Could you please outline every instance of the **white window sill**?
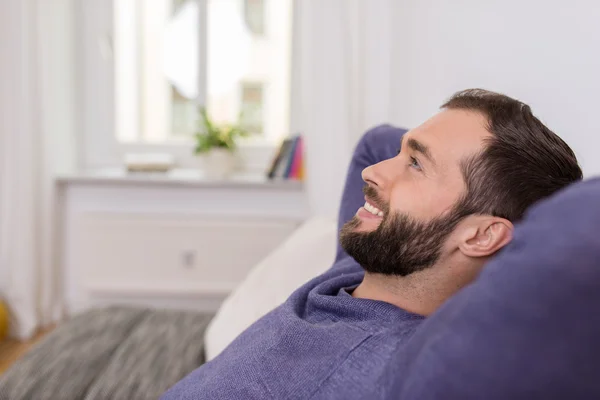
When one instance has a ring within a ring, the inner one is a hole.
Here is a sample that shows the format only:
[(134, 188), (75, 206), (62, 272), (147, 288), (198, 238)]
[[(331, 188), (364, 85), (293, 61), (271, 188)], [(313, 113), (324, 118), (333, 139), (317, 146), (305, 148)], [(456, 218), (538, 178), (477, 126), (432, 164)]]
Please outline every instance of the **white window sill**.
[[(193, 170), (201, 166), (200, 156), (194, 154), (194, 146), (189, 142), (176, 143), (171, 142), (162, 144), (140, 143), (124, 143), (120, 144), (116, 147), (114, 152), (110, 151), (103, 155), (99, 154), (84, 154), (82, 158), (83, 160), (83, 169), (96, 171), (108, 167), (122, 167), (127, 154), (167, 154), (174, 157), (175, 165), (180, 168)], [(241, 143), (236, 153), (237, 164), (240, 171), (244, 171), (248, 173), (259, 174), (267, 170), (278, 149), (276, 144), (256, 141), (253, 143)]]
[(132, 173), (123, 168), (101, 168), (57, 176), (56, 181), (60, 184), (93, 184), (126, 185), (139, 186), (139, 185), (191, 187), (226, 188), (269, 189), (274, 189), (299, 192), (303, 191), (303, 182), (291, 180), (269, 180), (264, 173), (238, 172), (225, 179), (210, 179), (199, 169), (174, 169), (165, 173), (144, 173), (138, 172)]

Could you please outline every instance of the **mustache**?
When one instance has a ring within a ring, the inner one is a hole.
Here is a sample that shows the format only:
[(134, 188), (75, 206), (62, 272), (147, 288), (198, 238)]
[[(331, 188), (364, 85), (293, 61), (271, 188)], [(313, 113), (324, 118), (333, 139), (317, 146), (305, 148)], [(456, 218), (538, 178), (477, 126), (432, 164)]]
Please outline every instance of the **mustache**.
[(377, 208), (382, 211), (387, 215), (389, 211), (389, 203), (385, 202), (381, 197), (375, 188), (367, 184), (363, 188), (363, 192), (368, 199), (371, 204)]

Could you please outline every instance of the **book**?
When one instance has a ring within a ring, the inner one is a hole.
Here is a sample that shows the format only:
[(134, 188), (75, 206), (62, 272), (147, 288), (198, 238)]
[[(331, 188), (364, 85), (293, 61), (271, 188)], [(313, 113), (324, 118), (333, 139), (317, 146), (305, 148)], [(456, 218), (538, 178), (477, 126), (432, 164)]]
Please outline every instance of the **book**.
[(267, 173), (267, 178), (271, 179), (275, 178), (275, 175), (278, 167), (284, 154), (285, 150), (289, 144), (289, 142), (292, 140), (288, 138), (288, 139), (283, 140), (275, 156)]
[(286, 142), (286, 146), (282, 150), (282, 156), (276, 168), (275, 174), (275, 178), (285, 178), (289, 164), (291, 161), (294, 144), (296, 140), (296, 136), (289, 138)]
[(291, 173), (293, 164), (297, 154), (296, 154), (300, 140), (300, 137), (301, 136), (297, 135), (293, 137), (292, 142), (290, 149), (286, 167), (283, 177), (287, 179), (291, 178)]
[(297, 142), (295, 149), (293, 160), (291, 164), (290, 172), (288, 177), (291, 179), (301, 180), (301, 172), (303, 161), (303, 140), (302, 136), (299, 136)]
[(278, 178), (285, 179), (289, 179), (302, 180), (304, 175), (304, 142), (301, 135), (295, 135), (284, 140), (283, 140), (276, 153), (267, 172), (267, 178), (272, 179)]
[(175, 165), (175, 160), (173, 156), (168, 154), (162, 154), (158, 153), (154, 154), (128, 153), (125, 156), (125, 164), (128, 172), (160, 172), (162, 173), (170, 171)]

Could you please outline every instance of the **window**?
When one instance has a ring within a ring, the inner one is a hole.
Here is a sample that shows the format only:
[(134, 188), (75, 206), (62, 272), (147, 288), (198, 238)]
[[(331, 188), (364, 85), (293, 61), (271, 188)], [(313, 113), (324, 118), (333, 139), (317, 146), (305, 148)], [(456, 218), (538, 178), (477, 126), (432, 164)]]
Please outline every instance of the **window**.
[(289, 120), (291, 68), (292, 0), (113, 0), (114, 22), (115, 111), (116, 139), (119, 143), (183, 143), (189, 143), (197, 125), (199, 107), (204, 106), (217, 122), (231, 123), (241, 121), (251, 132), (254, 140), (273, 143), (289, 133)]
[(244, 0), (244, 14), (245, 22), (247, 27), (252, 33), (256, 35), (260, 35), (264, 34), (264, 22), (265, 13), (264, 0)]
[(244, 127), (250, 132), (254, 134), (263, 134), (263, 120), (264, 122), (263, 108), (264, 102), (263, 87), (263, 83), (257, 83), (241, 82), (241, 113)]

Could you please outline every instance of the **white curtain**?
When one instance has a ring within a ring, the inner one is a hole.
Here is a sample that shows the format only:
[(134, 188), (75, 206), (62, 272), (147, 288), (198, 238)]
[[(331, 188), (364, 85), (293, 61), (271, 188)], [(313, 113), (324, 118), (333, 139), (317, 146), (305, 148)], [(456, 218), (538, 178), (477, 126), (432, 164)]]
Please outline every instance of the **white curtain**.
[(306, 140), (307, 170), (307, 187), (313, 214), (332, 217), (336, 215), (347, 166), (354, 146), (364, 131), (373, 126), (390, 120), (393, 36), (392, 21), (394, 0), (297, 0), (295, 6), (293, 79), (292, 88), (292, 130), (304, 133)]
[(23, 339), (31, 337), (39, 327), (53, 323), (61, 317), (62, 311), (60, 288), (58, 228), (57, 197), (54, 181), (55, 174), (72, 164), (72, 146), (67, 139), (73, 131), (72, 109), (73, 101), (69, 84), (72, 74), (68, 36), (70, 27), (72, 5), (62, 0), (5, 0), (0, 3), (0, 52), (2, 59), (0, 66), (0, 188), (0, 295), (8, 305), (11, 315), (11, 335)]

